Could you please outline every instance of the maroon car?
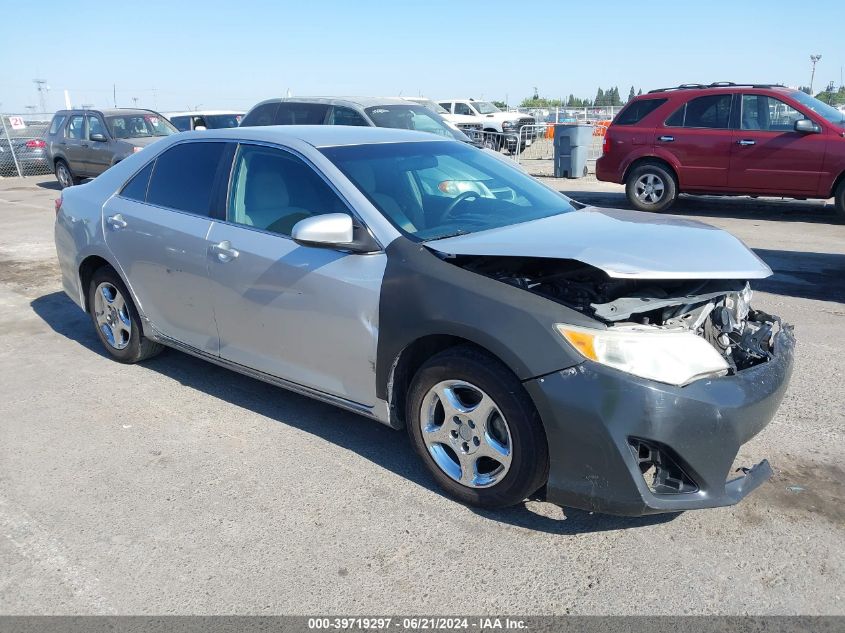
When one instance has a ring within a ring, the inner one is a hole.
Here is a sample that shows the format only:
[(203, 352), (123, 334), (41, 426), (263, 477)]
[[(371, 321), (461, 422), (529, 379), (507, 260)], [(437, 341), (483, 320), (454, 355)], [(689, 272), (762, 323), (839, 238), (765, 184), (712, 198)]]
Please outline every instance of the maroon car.
[(836, 211), (840, 219), (845, 219), (845, 114), (801, 91), (775, 85), (741, 85), (730, 83), (688, 84), (673, 88), (655, 90), (634, 99), (618, 114), (607, 131), (602, 155), (597, 164), (598, 180), (625, 184), (627, 197), (633, 206), (640, 210), (658, 212), (668, 209), (680, 193), (701, 194), (781, 196), (801, 199), (834, 197)]

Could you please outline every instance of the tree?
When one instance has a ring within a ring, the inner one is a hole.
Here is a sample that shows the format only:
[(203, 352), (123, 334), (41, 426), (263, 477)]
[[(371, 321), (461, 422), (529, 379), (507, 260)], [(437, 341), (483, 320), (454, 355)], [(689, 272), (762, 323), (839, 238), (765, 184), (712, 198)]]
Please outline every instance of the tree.
[(493, 105), (502, 110), (506, 110), (507, 108), (507, 104), (503, 101), (494, 101), (496, 100), (492, 101)]
[(635, 98), (636, 95), (635, 90), (633, 85), (632, 85), (629, 92), (628, 101), (630, 101)]
[(605, 99), (606, 99), (604, 91), (602, 88), (598, 88), (596, 96), (594, 101), (594, 105), (601, 106), (605, 105)]
[(643, 93), (642, 89), (639, 89), (638, 94), (637, 92), (638, 96), (644, 95), (643, 94)]

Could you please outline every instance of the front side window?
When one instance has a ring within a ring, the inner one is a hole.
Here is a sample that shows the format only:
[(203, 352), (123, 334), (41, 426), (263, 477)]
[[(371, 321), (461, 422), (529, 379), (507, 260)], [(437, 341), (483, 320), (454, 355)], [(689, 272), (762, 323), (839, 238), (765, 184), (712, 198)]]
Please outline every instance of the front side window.
[(66, 115), (56, 115), (53, 119), (49, 131), (49, 135), (56, 135), (63, 125), (67, 118)]
[(227, 220), (234, 223), (288, 236), (297, 222), (311, 216), (338, 212), (349, 213), (348, 207), (311, 166), (296, 156), (284, 151), (263, 146), (244, 144), (238, 150), (227, 209)]
[(645, 99), (634, 101), (622, 110), (613, 122), (615, 125), (634, 125), (638, 123), (645, 117), (662, 105), (668, 100), (662, 97), (657, 99)]
[(455, 103), (455, 114), (462, 115), (472, 115), (473, 113), (469, 106), (463, 103)]
[(223, 155), (226, 144), (219, 142), (195, 142), (178, 144), (165, 151), (156, 159), (146, 196), (146, 201), (151, 204), (200, 215), (210, 215), (210, 208), (218, 166)]
[(709, 95), (696, 98), (688, 102), (666, 120), (665, 125), (671, 127), (703, 128), (720, 129), (730, 129), (730, 116), (732, 101), (732, 94), (725, 94)]
[(330, 125), (365, 126), (369, 125), (365, 119), (357, 112), (350, 108), (338, 106), (333, 106), (327, 122)]
[(72, 139), (82, 140), (84, 131), (84, 117), (81, 115), (75, 115), (71, 117), (66, 129), (65, 134), (67, 138)]
[(276, 125), (320, 125), (324, 124), (329, 107), (325, 104), (299, 103), (280, 103), (274, 120)]
[(114, 137), (119, 139), (132, 138), (163, 137), (179, 132), (167, 119), (153, 113), (122, 115), (106, 117), (106, 124)]
[(475, 232), (529, 221), (573, 211), (574, 207), (568, 198), (544, 186), (520, 170), (485, 152), (462, 143), (435, 141), (424, 142), (362, 145), (326, 148), (321, 150), (350, 180), (391, 223), (414, 240), (422, 241)]
[(101, 135), (106, 136), (106, 132), (102, 122), (98, 116), (94, 115), (88, 115), (88, 139), (91, 140), (92, 135), (97, 134)]
[(776, 131), (780, 132), (793, 131), (795, 122), (805, 118), (801, 113), (787, 104), (775, 98), (764, 95), (742, 95), (741, 129), (753, 131)]

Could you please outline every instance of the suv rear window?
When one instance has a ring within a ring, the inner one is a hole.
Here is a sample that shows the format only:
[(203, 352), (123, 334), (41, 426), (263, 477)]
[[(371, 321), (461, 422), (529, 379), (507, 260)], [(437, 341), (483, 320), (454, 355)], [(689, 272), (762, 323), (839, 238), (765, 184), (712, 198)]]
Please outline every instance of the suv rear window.
[(656, 99), (646, 99), (634, 101), (623, 110), (616, 118), (613, 122), (617, 125), (633, 125), (665, 103), (669, 99), (663, 98)]
[(274, 119), (275, 125), (321, 125), (324, 123), (329, 106), (325, 104), (303, 103), (280, 103)]
[(726, 129), (730, 128), (730, 117), (732, 101), (732, 93), (724, 94), (708, 95), (696, 98), (688, 102), (669, 117), (665, 122), (665, 126), (672, 127)]

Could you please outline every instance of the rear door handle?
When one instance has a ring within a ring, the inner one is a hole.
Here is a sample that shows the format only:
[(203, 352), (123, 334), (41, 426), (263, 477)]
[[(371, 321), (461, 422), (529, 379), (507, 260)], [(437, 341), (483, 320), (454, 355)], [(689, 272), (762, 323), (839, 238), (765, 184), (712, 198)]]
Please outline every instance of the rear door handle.
[(676, 139), (672, 136), (665, 135), (663, 136), (658, 137), (658, 140), (662, 142), (672, 142)]
[(224, 240), (210, 247), (211, 252), (215, 254), (217, 259), (222, 263), (228, 263), (239, 256), (239, 251), (233, 248), (232, 247), (230, 241)]
[(744, 139), (737, 141), (737, 144), (741, 146), (752, 146), (756, 144), (757, 143), (753, 140), (747, 139)]
[(117, 231), (126, 228), (127, 223), (124, 219), (121, 214), (115, 214), (115, 215), (108, 217), (107, 220), (108, 225), (114, 230)]

